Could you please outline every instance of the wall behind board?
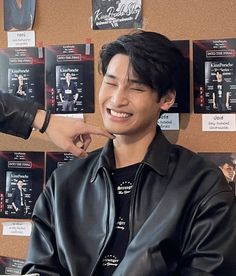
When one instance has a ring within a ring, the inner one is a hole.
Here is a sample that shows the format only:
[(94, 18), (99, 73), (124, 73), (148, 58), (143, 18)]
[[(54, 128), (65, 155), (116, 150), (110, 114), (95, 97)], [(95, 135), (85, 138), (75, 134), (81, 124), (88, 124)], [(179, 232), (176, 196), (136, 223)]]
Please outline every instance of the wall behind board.
[[(207, 1), (203, 0), (167, 0), (163, 1), (159, 0), (143, 0), (143, 14), (144, 20), (143, 29), (160, 32), (174, 40), (182, 40), (186, 39), (191, 41), (197, 39), (232, 38), (236, 37), (236, 0), (211, 0)], [(97, 102), (98, 90), (101, 79), (97, 72), (97, 58), (101, 45), (114, 39), (118, 36), (131, 31), (126, 29), (112, 30), (92, 30), (90, 21), (91, 15), (91, 1), (79, 0), (38, 0), (36, 6), (36, 15), (34, 29), (37, 43), (41, 42), (45, 45), (77, 44), (85, 42), (86, 38), (91, 38), (95, 48), (95, 99), (96, 103), (95, 108), (95, 114), (85, 114), (85, 121), (92, 124), (98, 125), (102, 124)], [(180, 131), (166, 131), (165, 134), (171, 142), (177, 143), (193, 150), (193, 151), (232, 152), (236, 151), (236, 136), (235, 132), (202, 132), (201, 121), (201, 114), (193, 114), (192, 95), (191, 98), (191, 114), (180, 114)], [(46, 135), (41, 135), (35, 131), (29, 140), (25, 141), (19, 138), (8, 136), (0, 133), (0, 151), (61, 151), (49, 141)], [(2, 222), (9, 221), (15, 221), (8, 219), (0, 219), (0, 255), (12, 257), (25, 258), (27, 250), (28, 238), (24, 237), (2, 236)], [(7, 48), (7, 34), (3, 30), (3, 0), (0, 0), (0, 48)], [(103, 145), (106, 139), (95, 136), (89, 150), (92, 150)], [(190, 56), (192, 56), (192, 45), (190, 42)], [(192, 77), (191, 79), (191, 94), (192, 92)]]

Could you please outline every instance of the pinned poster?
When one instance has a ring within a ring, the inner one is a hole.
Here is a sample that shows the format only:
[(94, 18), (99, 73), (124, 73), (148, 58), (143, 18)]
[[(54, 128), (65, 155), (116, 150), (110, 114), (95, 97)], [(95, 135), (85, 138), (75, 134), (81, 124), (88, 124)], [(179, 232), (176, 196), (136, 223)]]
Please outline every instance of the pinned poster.
[(194, 113), (234, 113), (236, 110), (236, 58), (235, 54), (236, 48), (236, 39), (232, 38), (230, 39), (197, 40), (193, 41), (193, 54), (194, 76)]
[(36, 0), (4, 0), (3, 5), (4, 3), (4, 30), (7, 31), (22, 31), (31, 30), (33, 26), (35, 15)]
[(219, 168), (223, 173), (230, 187), (234, 193), (235, 196), (236, 194), (235, 184), (236, 182), (236, 152), (199, 152), (198, 154), (207, 160), (214, 163), (215, 165), (219, 167)]
[(115, 29), (138, 28), (142, 28), (142, 0), (92, 0), (92, 28), (96, 30)]
[(84, 44), (62, 45), (54, 45), (45, 47), (45, 60), (47, 107), (51, 109), (52, 113), (59, 114), (88, 113), (94, 113), (94, 45), (89, 43)]
[(44, 82), (44, 52), (43, 48), (31, 47), (14, 47), (8, 48), (0, 49), (0, 65), (1, 69), (0, 76), (0, 90), (4, 92), (12, 94), (18, 97), (36, 102), (43, 106), (45, 105)]
[(24, 265), (25, 261), (24, 259), (14, 258), (4, 256), (0, 256), (0, 275), (21, 275), (21, 271), (23, 266)]
[(31, 217), (35, 203), (39, 195), (43, 191), (44, 177), (44, 152), (24, 152), (2, 151), (0, 154), (0, 217), (13, 218), (26, 219)]

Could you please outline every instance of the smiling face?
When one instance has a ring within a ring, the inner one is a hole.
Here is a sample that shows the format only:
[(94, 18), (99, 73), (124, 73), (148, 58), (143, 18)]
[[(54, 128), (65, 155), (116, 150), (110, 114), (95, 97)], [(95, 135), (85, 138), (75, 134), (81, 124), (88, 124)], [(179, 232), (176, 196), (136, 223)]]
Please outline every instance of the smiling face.
[(130, 136), (135, 135), (140, 135), (144, 136), (148, 133), (152, 132), (155, 133), (156, 129), (157, 119), (161, 110), (171, 107), (162, 101), (164, 100), (158, 101), (157, 94), (149, 87), (141, 83), (133, 71), (129, 61), (129, 56), (122, 54), (115, 54), (110, 61), (99, 92), (99, 103), (104, 125), (107, 130), (112, 133), (118, 135), (126, 135)]

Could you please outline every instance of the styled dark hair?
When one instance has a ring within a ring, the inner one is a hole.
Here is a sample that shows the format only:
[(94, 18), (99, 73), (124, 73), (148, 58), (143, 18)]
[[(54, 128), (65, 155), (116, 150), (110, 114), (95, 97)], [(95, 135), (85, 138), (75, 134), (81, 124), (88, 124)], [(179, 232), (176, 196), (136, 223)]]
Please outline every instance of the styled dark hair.
[(24, 183), (23, 179), (19, 178), (19, 180), (18, 178), (16, 184), (21, 181), (22, 182)]
[(217, 166), (220, 166), (221, 167), (226, 164), (230, 165), (235, 171), (235, 167), (236, 165), (234, 161), (234, 157), (233, 159), (230, 155), (222, 155), (216, 162)]
[(170, 91), (176, 90), (177, 84), (180, 79), (180, 74), (184, 72), (182, 69), (184, 65), (184, 58), (182, 54), (168, 38), (161, 34), (155, 32), (141, 31), (142, 30), (129, 34), (120, 36), (118, 39), (110, 43), (103, 45), (100, 54), (99, 72), (105, 75), (110, 61), (115, 54), (124, 54), (128, 56), (133, 69), (140, 81), (151, 88), (157, 93), (159, 99), (164, 96)]
[(217, 73), (217, 72), (222, 75), (223, 74), (222, 70), (218, 69), (214, 72)]

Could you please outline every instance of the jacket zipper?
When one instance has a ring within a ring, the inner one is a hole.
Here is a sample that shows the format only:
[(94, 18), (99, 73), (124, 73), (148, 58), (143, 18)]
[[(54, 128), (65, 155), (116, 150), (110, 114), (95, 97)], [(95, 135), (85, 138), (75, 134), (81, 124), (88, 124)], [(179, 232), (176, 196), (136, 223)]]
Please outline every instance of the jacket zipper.
[(135, 176), (133, 187), (131, 195), (130, 205), (129, 214), (129, 238), (128, 243), (129, 245), (133, 236), (134, 226), (133, 228), (134, 224), (133, 222), (134, 216), (134, 207), (136, 196), (136, 194), (139, 182), (138, 183), (141, 174), (142, 168), (143, 170), (144, 165), (142, 162), (139, 166)]
[[(109, 231), (110, 227), (109, 228), (110, 215), (111, 211), (110, 210), (110, 205), (111, 199), (110, 194), (112, 191), (113, 199), (113, 206), (114, 204), (114, 195), (110, 179), (109, 174), (106, 168), (103, 167), (102, 169), (104, 173), (105, 176), (104, 181), (106, 183), (107, 195), (108, 214), (107, 218), (106, 227), (106, 233), (104, 241), (99, 253), (99, 255), (95, 264), (90, 275), (92, 276), (93, 275), (98, 264), (100, 260), (104, 250), (106, 247), (112, 234), (114, 227), (114, 222), (113, 224), (112, 231)], [(115, 222), (115, 217), (114, 220)], [(115, 214), (115, 211), (114, 212)]]

